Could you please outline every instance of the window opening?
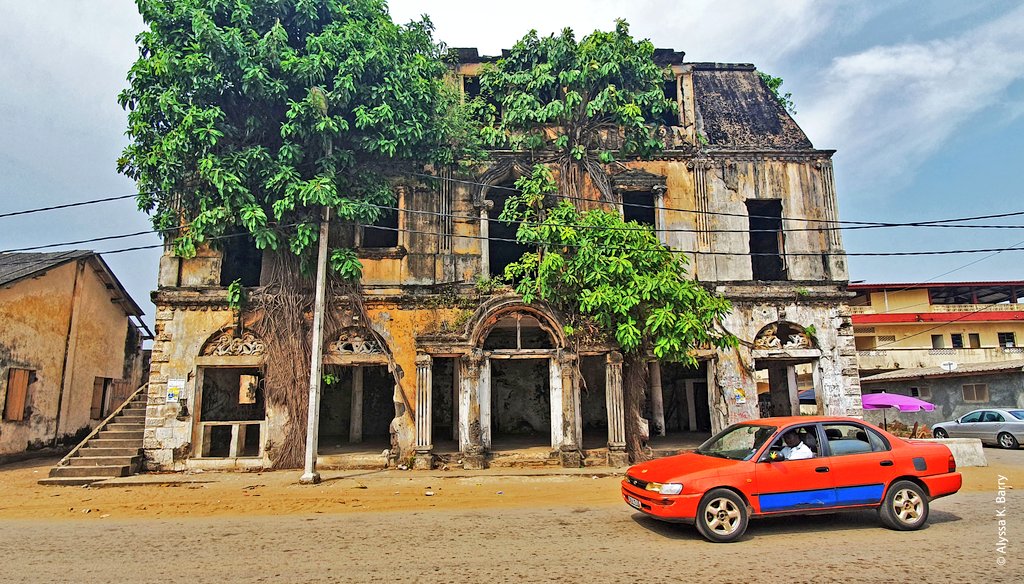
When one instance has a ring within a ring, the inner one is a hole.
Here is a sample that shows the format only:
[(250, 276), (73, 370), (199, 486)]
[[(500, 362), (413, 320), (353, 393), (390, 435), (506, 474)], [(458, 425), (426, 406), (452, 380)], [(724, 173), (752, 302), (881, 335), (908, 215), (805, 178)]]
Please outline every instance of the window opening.
[(257, 248), (254, 239), (245, 231), (236, 230), (221, 240), (222, 258), (220, 285), (227, 286), (236, 280), (240, 280), (243, 286), (256, 286), (260, 284), (263, 251)]
[(201, 404), (199, 420), (200, 436), (200, 456), (217, 458), (236, 457), (255, 457), (261, 455), (263, 424), (265, 417), (265, 404), (261, 371), (256, 368), (204, 368), (203, 373)]
[(964, 348), (964, 342), (963, 335), (959, 333), (953, 333), (950, 335), (951, 339), (951, 347), (955, 349), (960, 349)]
[(20, 368), (10, 368), (8, 371), (7, 390), (3, 413), (3, 421), (24, 421), (28, 414), (28, 392), (29, 386), (34, 380), (34, 371)]
[(784, 236), (782, 226), (782, 202), (778, 200), (748, 200), (746, 204), (749, 218), (751, 265), (754, 280), (787, 280), (787, 272), (783, 255), (784, 247)]
[(514, 223), (508, 224), (499, 220), (509, 195), (513, 191), (507, 190), (513, 185), (503, 185), (499, 187), (491, 188), (487, 196), (488, 200), (492, 201), (493, 205), (488, 211), (488, 239), (489, 277), (503, 277), (506, 266), (520, 259), (522, 255), (534, 248), (516, 243), (516, 234), (519, 226)]
[(944, 340), (943, 335), (931, 335), (931, 341), (933, 349), (940, 349), (944, 348)]
[(380, 209), (381, 214), (377, 220), (371, 225), (364, 225), (363, 229), (360, 248), (389, 248), (398, 247), (399, 243), (399, 230), (398, 211), (395, 209)]
[(1016, 346), (1015, 341), (1015, 332), (997, 332), (998, 339), (998, 343), (1000, 347), (1011, 348)]
[(989, 402), (989, 394), (987, 384), (964, 384), (962, 388), (964, 402)]
[(622, 192), (622, 213), (624, 221), (634, 221), (642, 225), (647, 225), (656, 229), (656, 218), (655, 199), (653, 193), (649, 192), (627, 192)]

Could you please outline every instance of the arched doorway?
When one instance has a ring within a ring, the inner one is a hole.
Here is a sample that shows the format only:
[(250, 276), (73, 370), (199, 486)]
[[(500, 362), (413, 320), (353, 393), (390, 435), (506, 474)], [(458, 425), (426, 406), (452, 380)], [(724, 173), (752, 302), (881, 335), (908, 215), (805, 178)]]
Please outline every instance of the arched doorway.
[(552, 421), (562, 411), (553, 412), (552, 388), (556, 385), (560, 396), (561, 372), (554, 364), (554, 344), (551, 337), (536, 316), (521, 312), (513, 312), (496, 319), (482, 345), (489, 357), (491, 451), (510, 450), (542, 446), (557, 446), (552, 430)]

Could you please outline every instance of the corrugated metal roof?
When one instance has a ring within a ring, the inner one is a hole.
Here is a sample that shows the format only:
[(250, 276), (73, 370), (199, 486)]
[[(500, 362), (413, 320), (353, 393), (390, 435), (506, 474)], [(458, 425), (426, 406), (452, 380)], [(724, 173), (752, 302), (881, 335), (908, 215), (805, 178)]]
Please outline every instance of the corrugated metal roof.
[(948, 372), (940, 367), (914, 368), (903, 369), (874, 375), (861, 379), (862, 384), (935, 377), (961, 376), (966, 375), (995, 373), (1015, 370), (1024, 371), (1024, 358), (999, 362), (974, 363), (959, 365), (954, 371)]
[(85, 250), (71, 250), (69, 251), (42, 253), (0, 253), (0, 285), (6, 285), (27, 277), (37, 274), (74, 260), (94, 255), (94, 252)]

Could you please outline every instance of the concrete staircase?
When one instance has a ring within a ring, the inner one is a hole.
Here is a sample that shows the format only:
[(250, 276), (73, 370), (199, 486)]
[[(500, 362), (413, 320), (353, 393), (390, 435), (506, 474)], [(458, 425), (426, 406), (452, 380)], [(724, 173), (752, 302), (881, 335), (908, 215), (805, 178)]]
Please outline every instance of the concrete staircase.
[(111, 478), (136, 474), (141, 471), (147, 392), (139, 390), (101, 424), (89, 436), (48, 472), (50, 477), (39, 480), (40, 485), (76, 486), (85, 485)]

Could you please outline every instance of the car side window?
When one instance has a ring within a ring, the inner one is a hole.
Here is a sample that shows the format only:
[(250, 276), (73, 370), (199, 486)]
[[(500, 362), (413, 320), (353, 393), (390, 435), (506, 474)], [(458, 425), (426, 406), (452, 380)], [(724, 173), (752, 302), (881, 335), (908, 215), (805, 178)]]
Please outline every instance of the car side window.
[(873, 451), (876, 452), (882, 452), (890, 450), (891, 447), (886, 439), (873, 429), (867, 427), (867, 435)]
[(972, 423), (980, 421), (982, 413), (983, 412), (978, 411), (972, 412), (966, 415), (960, 419), (960, 423)]
[[(829, 452), (834, 456), (839, 456), (872, 452), (877, 449), (871, 442), (872, 437), (876, 440), (882, 440), (868, 429), (854, 424), (840, 423), (823, 425), (827, 439)], [(886, 450), (883, 440), (881, 450)]]
[(988, 411), (984, 413), (982, 421), (985, 422), (1004, 422), (1002, 415), (997, 412)]

